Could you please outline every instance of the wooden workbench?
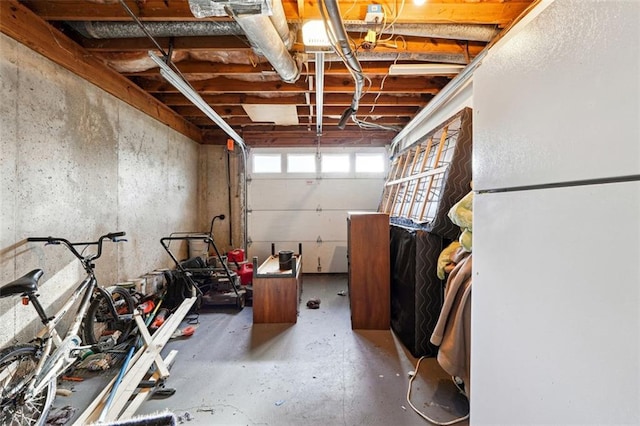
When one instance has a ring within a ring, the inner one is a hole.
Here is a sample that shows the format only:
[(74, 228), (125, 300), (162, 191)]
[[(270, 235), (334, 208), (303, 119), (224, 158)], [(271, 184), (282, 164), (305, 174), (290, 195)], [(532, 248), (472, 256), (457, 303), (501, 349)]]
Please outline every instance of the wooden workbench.
[(277, 256), (270, 256), (257, 268), (257, 258), (254, 259), (253, 294), (253, 323), (297, 323), (298, 308), (302, 290), (302, 258), (299, 253), (293, 257), (295, 261), (291, 270), (279, 270), (279, 260)]

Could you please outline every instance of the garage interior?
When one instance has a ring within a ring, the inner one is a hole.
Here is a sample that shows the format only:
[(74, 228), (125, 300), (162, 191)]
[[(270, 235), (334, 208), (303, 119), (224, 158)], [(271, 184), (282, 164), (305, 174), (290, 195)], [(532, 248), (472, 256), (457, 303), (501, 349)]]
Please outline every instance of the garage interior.
[[(406, 394), (419, 359), (425, 357), (413, 384), (411, 402), (440, 423), (460, 418), (462, 424), (640, 424), (640, 127), (640, 4), (633, 1), (570, 1), (447, 0), (383, 2), (104, 0), (0, 1), (1, 148), (0, 283), (7, 283), (41, 267), (40, 299), (48, 313), (59, 309), (85, 275), (81, 265), (64, 248), (31, 242), (26, 238), (53, 236), (84, 242), (110, 232), (126, 231), (126, 243), (106, 244), (95, 269), (99, 283), (153, 292), (162, 287), (166, 270), (180, 269), (160, 241), (171, 236), (171, 253), (180, 261), (198, 255), (210, 266), (219, 262), (216, 250), (228, 257), (223, 271), (251, 281), (240, 305), (236, 290), (229, 304), (203, 303), (194, 325), (185, 311), (176, 331), (195, 326), (193, 335), (171, 339), (161, 351), (178, 350), (165, 385), (177, 393), (164, 399), (145, 399), (134, 414), (147, 415), (167, 409), (189, 424), (429, 424), (409, 406)], [(469, 247), (456, 251), (469, 274), (460, 309), (466, 397), (457, 387), (432, 340), (458, 270), (438, 277), (440, 253), (464, 234), (473, 248), (473, 274)], [(42, 325), (32, 309), (5, 295), (0, 300), (0, 348), (28, 341)], [(81, 382), (60, 382), (58, 389), (73, 388), (72, 396), (58, 395), (53, 406), (89, 405), (115, 371)], [(453, 222), (450, 213), (469, 201), (473, 195), (473, 227)], [(334, 28), (332, 48), (318, 29), (305, 33), (304, 24), (323, 20)], [(288, 268), (265, 269), (282, 251), (294, 254)], [(270, 297), (296, 288), (294, 305)], [(215, 242), (202, 250), (203, 234)], [(317, 310), (306, 304), (318, 298)]]

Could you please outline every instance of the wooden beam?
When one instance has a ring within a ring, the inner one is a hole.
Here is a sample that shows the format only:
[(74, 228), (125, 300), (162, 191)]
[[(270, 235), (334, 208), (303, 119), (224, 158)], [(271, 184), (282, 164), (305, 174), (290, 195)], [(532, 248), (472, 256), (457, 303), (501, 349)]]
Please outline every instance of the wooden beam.
[(351, 146), (382, 147), (389, 144), (391, 138), (374, 138), (360, 132), (350, 132), (346, 131), (339, 135), (326, 136), (323, 131), (323, 135), (319, 139), (315, 134), (315, 128), (313, 134), (309, 135), (305, 138), (286, 138), (279, 134), (274, 134), (273, 137), (265, 138), (245, 138), (245, 142), (251, 147), (314, 147), (318, 146), (318, 139), (320, 142), (320, 146)]
[[(255, 65), (239, 64), (192, 60), (174, 61), (183, 76), (188, 79), (195, 79), (212, 78), (218, 76), (253, 75), (259, 74), (272, 75), (276, 72), (269, 63), (259, 63)], [(368, 77), (388, 75), (390, 67), (395, 61), (359, 61), (364, 72)], [(148, 55), (147, 50), (139, 52), (139, 56), (124, 56), (120, 53), (101, 53), (100, 56), (107, 61), (146, 59)], [(325, 76), (351, 76), (350, 72), (343, 63), (332, 63), (325, 71)], [(154, 77), (158, 75), (158, 69), (154, 67), (143, 71), (123, 71), (123, 75), (130, 77)], [(310, 62), (300, 69), (302, 76), (315, 75), (315, 62)], [(397, 64), (404, 63), (398, 60)]]
[[(400, 105), (402, 106), (376, 106), (372, 112), (370, 112), (371, 108), (360, 108), (357, 115), (369, 116), (381, 116), (396, 117), (400, 116), (411, 117), (417, 113), (419, 109), (417, 107)], [(219, 106), (214, 109), (222, 118), (246, 117), (247, 113), (243, 107), (239, 106)], [(181, 106), (173, 108), (177, 113), (188, 118), (189, 120), (193, 117), (207, 117), (200, 109), (194, 106)], [(331, 106), (323, 108), (323, 116), (339, 116), (344, 112), (345, 106)], [(297, 106), (297, 115), (302, 116), (309, 113), (308, 107)]]
[[(389, 13), (387, 21), (393, 20), (397, 23), (448, 23), (484, 24), (491, 23), (501, 26), (507, 25), (511, 21), (519, 16), (522, 11), (526, 9), (533, 0), (516, 0), (512, 1), (494, 0), (453, 1), (449, 0), (429, 0), (425, 4), (418, 6), (409, 1), (404, 2), (400, 15), (396, 18), (393, 11), (398, 10), (399, 3), (392, 0), (375, 2), (383, 5)], [(354, 1), (343, 1), (339, 4), (343, 21), (355, 21), (362, 20), (366, 14), (367, 6), (372, 3), (368, 0), (358, 0)], [(305, 19), (321, 19), (321, 14), (318, 8), (307, 8)], [(292, 17), (296, 12), (293, 8), (290, 0), (283, 0), (283, 5), (287, 16)]]
[[(240, 93), (247, 94), (264, 94), (269, 91), (277, 94), (286, 93), (306, 93), (311, 91), (309, 84), (302, 79), (293, 84), (285, 83), (281, 81), (267, 82), (250, 82), (223, 77), (216, 78), (199, 81), (190, 81), (191, 86), (201, 95), (206, 94)], [(391, 93), (404, 94), (408, 93), (427, 94), (435, 94), (445, 86), (451, 80), (446, 77), (429, 77), (419, 76), (403, 77), (393, 76), (385, 79), (383, 86), (381, 78), (371, 78), (371, 84), (365, 86), (365, 93), (377, 93), (383, 91), (387, 94)], [(326, 93), (353, 93), (354, 83), (352, 79), (347, 77), (327, 76), (325, 80), (324, 89)], [(144, 90), (150, 93), (179, 93), (176, 89), (164, 80), (158, 80), (135, 78), (134, 81)], [(382, 85), (384, 90), (379, 89)]]
[[(314, 126), (286, 126), (259, 125), (238, 130), (249, 147), (270, 147), (317, 146), (318, 140)], [(357, 127), (341, 129), (333, 128), (324, 129), (323, 134), (320, 138), (320, 145), (325, 146), (375, 146), (379, 147), (388, 145), (398, 132), (383, 130), (363, 130)], [(219, 145), (225, 145), (228, 137), (222, 130), (204, 130), (204, 144)]]
[[(380, 118), (363, 114), (358, 114), (356, 118), (370, 123), (402, 127), (409, 123), (411, 116), (391, 117), (384, 117)], [(248, 117), (222, 117), (232, 127), (244, 127), (251, 126), (272, 125), (275, 123), (255, 122)], [(213, 121), (205, 117), (193, 118), (189, 120), (203, 129), (218, 127)], [(299, 125), (315, 125), (317, 117), (299, 116)], [(324, 117), (323, 122), (328, 126), (339, 124), (340, 119), (334, 116), (332, 117)], [(349, 126), (356, 126), (358, 125), (350, 120), (344, 125)]]
[[(83, 0), (24, 0), (24, 4), (46, 20), (69, 21), (130, 21), (131, 18), (118, 1), (113, 1), (100, 3)], [(195, 17), (191, 11), (187, 1), (146, 0), (142, 1), (132, 0), (125, 0), (126, 4), (141, 21), (179, 21), (188, 20), (195, 21), (200, 19)], [(231, 20), (226, 16), (224, 19), (210, 19), (213, 20)]]
[(202, 142), (202, 135), (199, 129), (179, 116), (168, 107), (162, 104), (133, 84), (125, 77), (105, 66), (103, 62), (79, 46), (65, 35), (54, 28), (37, 16), (23, 5), (14, 0), (1, 0), (0, 5), (0, 31), (10, 37), (23, 44), (54, 62), (148, 115), (167, 125), (177, 131), (198, 142)]
[[(384, 44), (379, 44), (370, 50), (376, 53), (385, 53), (400, 54), (404, 53), (442, 55), (458, 55), (462, 57), (467, 53), (473, 58), (485, 48), (486, 43), (480, 42), (469, 42), (467, 49), (467, 44), (461, 45), (457, 40), (433, 39), (421, 37), (404, 36), (400, 39), (395, 39)], [(185, 51), (232, 50), (251, 52), (251, 46), (244, 36), (200, 36), (196, 37), (158, 37), (154, 39), (166, 50), (172, 42), (175, 54)], [(92, 52), (131, 52), (140, 51), (144, 52), (155, 49), (155, 45), (147, 38), (82, 39), (81, 43), (83, 47)], [(362, 46), (364, 42), (364, 37), (357, 35), (352, 35), (351, 40), (355, 46)], [(293, 50), (304, 52), (304, 46), (299, 44)]]
[[(468, 2), (445, 0), (431, 0), (421, 6), (416, 6), (409, 2), (405, 2), (400, 15), (394, 22), (399, 23), (457, 23), (480, 24), (493, 23), (499, 26), (504, 26), (520, 15), (534, 0), (488, 0)], [(47, 20), (101, 20), (128, 21), (131, 19), (118, 2), (91, 3), (89, 8), (87, 0), (22, 0), (26, 5)], [(146, 0), (142, 1), (126, 0), (127, 5), (142, 21), (194, 21), (203, 19), (194, 17), (187, 1)], [(305, 19), (320, 19), (321, 15), (318, 7), (306, 7), (301, 11), (299, 5), (300, 0), (283, 0), (284, 11), (289, 20), (298, 21)], [(364, 18), (369, 0), (356, 0), (354, 1), (343, 1), (339, 4), (343, 20), (347, 21), (352, 20), (359, 21)], [(388, 20), (396, 19), (394, 12), (398, 7), (398, 3), (392, 0), (379, 1), (389, 12)], [(221, 18), (204, 18), (210, 20), (230, 20), (226, 17)]]
[[(237, 94), (221, 94), (217, 95), (205, 94), (202, 97), (206, 103), (215, 108), (220, 105), (225, 106), (230, 106), (246, 104), (272, 104), (276, 105), (289, 104), (295, 104), (299, 106), (308, 105), (303, 94), (291, 93), (268, 97), (257, 94), (253, 95)], [(361, 98), (359, 103), (361, 108), (369, 107), (373, 105), (382, 106), (400, 105), (405, 106), (423, 107), (432, 99), (433, 95), (429, 94), (421, 94), (407, 93), (395, 95), (389, 95), (383, 94), (379, 96), (375, 93), (367, 93)], [(189, 106), (193, 104), (181, 94), (177, 93), (168, 93), (166, 94), (159, 94), (156, 96), (161, 102), (171, 106)], [(345, 106), (351, 103), (353, 96), (348, 94), (334, 93), (324, 95), (324, 106)], [(311, 103), (315, 105), (315, 94), (311, 94)]]

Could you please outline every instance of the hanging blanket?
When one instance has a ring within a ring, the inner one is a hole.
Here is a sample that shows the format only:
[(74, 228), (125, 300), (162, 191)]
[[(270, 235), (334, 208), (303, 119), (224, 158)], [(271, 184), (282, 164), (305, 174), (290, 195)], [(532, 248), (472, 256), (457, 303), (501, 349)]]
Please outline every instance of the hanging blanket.
[(444, 303), (437, 323), (430, 340), (432, 344), (440, 347), (437, 357), (438, 362), (447, 373), (453, 376), (459, 377), (464, 381), (467, 396), (470, 397), (470, 338), (472, 263), (472, 255), (460, 248), (453, 259), (458, 263), (451, 273), (446, 284)]

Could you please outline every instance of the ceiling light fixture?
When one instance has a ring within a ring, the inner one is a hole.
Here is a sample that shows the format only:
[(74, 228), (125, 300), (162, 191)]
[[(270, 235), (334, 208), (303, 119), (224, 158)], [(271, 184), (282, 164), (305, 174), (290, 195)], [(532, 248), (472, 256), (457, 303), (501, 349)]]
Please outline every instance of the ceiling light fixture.
[(331, 45), (326, 31), (324, 22), (321, 20), (309, 20), (303, 24), (302, 28), (302, 32), (303, 44), (307, 47), (330, 47)]
[(392, 64), (389, 69), (389, 75), (429, 75), (452, 74), (458, 74), (465, 67), (464, 65), (446, 64)]

